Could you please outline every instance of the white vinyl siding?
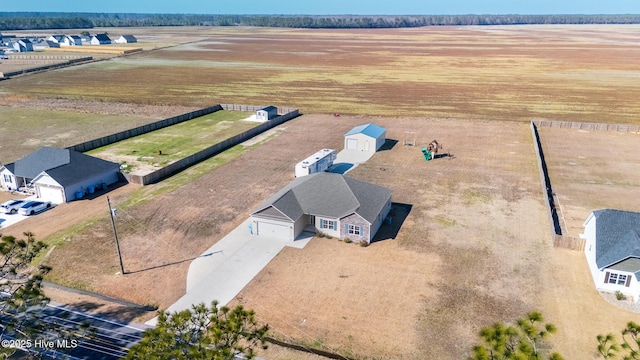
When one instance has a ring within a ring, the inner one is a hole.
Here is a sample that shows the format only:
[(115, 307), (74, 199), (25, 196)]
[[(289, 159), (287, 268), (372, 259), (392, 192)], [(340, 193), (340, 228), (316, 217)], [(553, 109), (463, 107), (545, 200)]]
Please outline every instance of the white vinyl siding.
[(323, 229), (337, 230), (337, 222), (333, 220), (320, 219), (320, 228)]
[(610, 272), (606, 278), (606, 279), (605, 283), (619, 285), (627, 286), (628, 275), (615, 273), (614, 272)]

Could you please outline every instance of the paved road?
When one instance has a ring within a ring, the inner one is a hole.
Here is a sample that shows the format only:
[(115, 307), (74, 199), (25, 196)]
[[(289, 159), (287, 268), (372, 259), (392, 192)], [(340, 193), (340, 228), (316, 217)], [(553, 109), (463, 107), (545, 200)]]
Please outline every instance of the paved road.
[[(66, 341), (38, 342), (31, 340), (26, 347), (32, 350), (44, 350), (43, 358), (52, 359), (84, 359), (111, 360), (119, 359), (127, 354), (129, 348), (139, 341), (145, 326), (136, 327), (103, 317), (86, 313), (63, 306), (50, 304), (41, 309), (44, 316), (44, 320), (64, 335)], [(87, 334), (78, 333), (78, 328), (85, 323), (91, 324), (93, 331)], [(5, 322), (9, 319), (6, 314), (0, 314), (0, 321)]]

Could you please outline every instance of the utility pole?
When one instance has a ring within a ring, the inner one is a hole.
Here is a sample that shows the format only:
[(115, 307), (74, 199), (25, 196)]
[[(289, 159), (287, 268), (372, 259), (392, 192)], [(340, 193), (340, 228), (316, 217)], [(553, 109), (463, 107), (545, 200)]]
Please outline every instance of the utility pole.
[(126, 274), (123, 264), (119, 243), (116, 226), (114, 218), (115, 212), (116, 214), (116, 209), (111, 207), (110, 200), (108, 196), (107, 197), (107, 201), (112, 224), (113, 228), (116, 246), (120, 265), (122, 275)]

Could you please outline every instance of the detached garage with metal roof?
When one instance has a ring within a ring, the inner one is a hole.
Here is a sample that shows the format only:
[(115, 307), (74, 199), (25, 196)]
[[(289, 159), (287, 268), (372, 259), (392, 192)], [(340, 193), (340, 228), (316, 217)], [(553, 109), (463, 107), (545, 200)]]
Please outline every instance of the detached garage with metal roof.
[(377, 125), (369, 123), (364, 125), (356, 126), (344, 135), (344, 150), (356, 150), (373, 153), (382, 147), (385, 142), (386, 136), (386, 129)]

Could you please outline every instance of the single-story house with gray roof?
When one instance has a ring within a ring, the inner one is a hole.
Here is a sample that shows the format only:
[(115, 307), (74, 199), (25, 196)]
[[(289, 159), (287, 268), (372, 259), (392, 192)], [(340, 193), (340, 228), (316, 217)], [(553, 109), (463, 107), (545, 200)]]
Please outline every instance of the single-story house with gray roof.
[(344, 135), (344, 150), (357, 150), (370, 153), (374, 153), (384, 145), (386, 138), (386, 129), (377, 125), (369, 123), (369, 124), (360, 125), (353, 128)]
[(341, 239), (348, 238), (355, 242), (365, 241), (369, 244), (391, 210), (391, 190), (383, 187), (338, 174), (321, 172), (297, 178), (268, 199), (251, 213), (251, 231), (256, 235), (283, 239), (292, 242), (304, 231), (321, 232), (327, 235)]
[(584, 233), (580, 236), (585, 239), (585, 253), (596, 288), (600, 291), (614, 293), (618, 291), (633, 298), (637, 303), (640, 298), (640, 213), (611, 209), (595, 210), (589, 216), (584, 223)]
[(120, 164), (89, 156), (72, 150), (47, 147), (43, 147), (12, 163), (0, 166), (0, 185), (5, 188), (15, 190), (25, 187), (31, 189), (38, 197), (58, 204), (71, 201), (88, 193), (94, 192), (96, 188), (102, 188), (117, 182), (119, 178)]

